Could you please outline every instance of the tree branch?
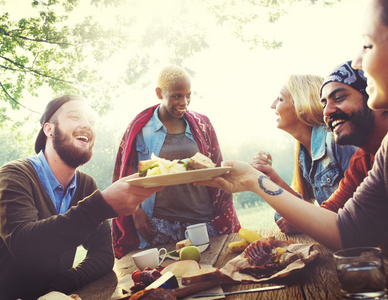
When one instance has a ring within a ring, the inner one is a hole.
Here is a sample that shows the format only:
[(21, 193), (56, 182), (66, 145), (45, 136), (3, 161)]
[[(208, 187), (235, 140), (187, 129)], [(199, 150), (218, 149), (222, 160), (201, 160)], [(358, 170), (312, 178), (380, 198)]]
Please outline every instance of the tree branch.
[(0, 69), (1, 68), (8, 70), (17, 71), (19, 70), (13, 68), (2, 65), (0, 65)]
[[(61, 46), (76, 46), (75, 44), (67, 43), (63, 43), (52, 41), (48, 39), (42, 40), (44, 39), (34, 39), (19, 35), (15, 36), (17, 37), (26, 40), (34, 42), (39, 42), (44, 43), (53, 44)], [(0, 27), (0, 29), (3, 33), (5, 35), (9, 37), (11, 37), (11, 36), (10, 32), (6, 32), (3, 28)], [(57, 37), (52, 39), (55, 40), (62, 39)]]
[(0, 81), (0, 85), (7, 97), (17, 104), (18, 105), (34, 113), (40, 114), (42, 114), (29, 108), (23, 105), (10, 95), (6, 89)]
[(69, 81), (63, 80), (63, 79), (48, 75), (49, 74), (44, 74), (38, 71), (31, 68), (25, 66), (14, 61), (10, 59), (0, 55), (0, 58), (2, 58), (7, 61), (19, 67), (24, 70), (28, 70), (30, 72), (43, 77), (52, 79), (70, 84), (74, 84), (74, 83)]

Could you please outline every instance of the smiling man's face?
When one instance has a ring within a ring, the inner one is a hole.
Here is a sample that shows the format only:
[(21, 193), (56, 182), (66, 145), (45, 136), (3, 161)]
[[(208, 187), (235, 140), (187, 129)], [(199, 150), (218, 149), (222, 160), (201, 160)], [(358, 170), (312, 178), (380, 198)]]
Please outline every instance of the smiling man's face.
[(363, 94), (346, 84), (334, 81), (326, 84), (322, 89), (321, 102), (324, 109), (324, 121), (333, 134), (337, 144), (344, 145), (353, 145), (361, 147), (365, 144), (368, 136), (373, 129), (374, 123), (374, 113), (368, 108)]
[(94, 114), (90, 108), (82, 101), (77, 100), (73, 100), (64, 104), (58, 111), (54, 117), (53, 126), (54, 124), (53, 146), (61, 159), (69, 166), (75, 168), (86, 163), (91, 159), (93, 152), (93, 148), (95, 140), (95, 132), (94, 125), (95, 123)]

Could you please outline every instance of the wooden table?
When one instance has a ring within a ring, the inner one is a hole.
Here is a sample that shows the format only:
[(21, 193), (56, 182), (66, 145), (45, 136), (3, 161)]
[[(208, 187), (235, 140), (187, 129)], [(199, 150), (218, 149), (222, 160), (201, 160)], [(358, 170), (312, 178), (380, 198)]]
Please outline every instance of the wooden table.
[[(332, 299), (341, 299), (341, 293), (335, 269), (334, 261), (330, 250), (318, 243), (313, 247), (320, 252), (319, 257), (306, 266), (302, 271), (292, 274), (284, 278), (269, 282), (263, 283), (243, 284), (223, 285), (222, 287), (225, 292), (282, 284), (286, 285), (285, 289), (256, 293), (239, 294), (225, 297), (228, 299)], [(124, 276), (131, 273), (137, 269), (131, 257), (135, 253), (141, 250), (135, 250), (115, 262), (114, 271), (107, 275), (93, 282), (81, 289), (75, 292), (84, 300), (103, 300), (110, 299), (117, 286), (118, 280)], [(230, 242), (240, 240), (239, 234), (232, 234), (230, 235), (223, 235), (211, 238), (210, 246), (202, 255), (201, 264), (210, 264), (220, 269), (230, 260), (239, 254), (229, 252), (228, 245)], [(293, 239), (297, 243), (310, 243), (315, 241), (304, 234), (293, 235), (288, 236), (282, 233), (276, 228), (271, 229), (263, 229), (257, 231), (262, 235), (273, 235), (276, 239), (283, 240)], [(175, 244), (161, 245), (157, 248), (165, 247), (169, 252), (175, 248)], [(163, 264), (167, 265), (173, 263), (173, 261), (167, 258)]]

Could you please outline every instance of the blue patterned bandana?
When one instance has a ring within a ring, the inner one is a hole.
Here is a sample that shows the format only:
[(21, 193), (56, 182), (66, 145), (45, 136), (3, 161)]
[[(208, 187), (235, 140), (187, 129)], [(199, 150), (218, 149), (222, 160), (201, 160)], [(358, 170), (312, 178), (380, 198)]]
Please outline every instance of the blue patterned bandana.
[(320, 96), (322, 96), (322, 89), (327, 83), (335, 81), (336, 82), (340, 82), (346, 84), (365, 95), (368, 96), (365, 90), (367, 85), (367, 81), (362, 70), (356, 70), (351, 67), (352, 60), (347, 62), (336, 67), (328, 77), (324, 81), (320, 89)]

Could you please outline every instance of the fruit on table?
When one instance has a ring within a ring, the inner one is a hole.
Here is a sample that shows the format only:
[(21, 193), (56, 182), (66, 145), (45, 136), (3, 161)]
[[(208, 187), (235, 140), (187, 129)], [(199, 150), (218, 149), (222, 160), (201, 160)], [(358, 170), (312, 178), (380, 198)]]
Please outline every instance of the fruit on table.
[(199, 249), (195, 246), (191, 245), (192, 246), (186, 246), (180, 249), (180, 253), (179, 254), (180, 260), (194, 260), (199, 263), (201, 258), (201, 253)]
[(143, 289), (156, 280), (162, 276), (162, 275), (159, 270), (151, 268), (147, 268), (142, 271), (138, 270), (137, 270), (132, 273), (132, 278), (135, 284), (129, 289), (134, 293)]
[(279, 247), (274, 248), (276, 249), (272, 249), (270, 256), (271, 256), (271, 260), (276, 263), (279, 262), (281, 255), (287, 252), (287, 249), (285, 248)]
[(133, 283), (137, 283), (141, 281), (140, 279), (140, 275), (141, 271), (139, 270), (137, 270), (133, 272), (132, 275), (132, 280), (135, 282)]
[(228, 244), (228, 247), (231, 252), (234, 252), (239, 253), (245, 250), (249, 245), (249, 243), (248, 242), (244, 240), (242, 240), (238, 241), (232, 242)]
[(193, 260), (181, 260), (183, 261), (178, 261), (171, 264), (164, 268), (161, 272), (162, 276), (163, 275), (169, 271), (171, 272), (178, 278), (182, 277), (185, 274), (192, 271), (197, 270), (201, 268), (200, 264), (197, 261)]
[(261, 239), (261, 235), (255, 231), (251, 229), (245, 228), (241, 228), (239, 231), (239, 236), (243, 239), (250, 244), (253, 242), (257, 241), (257, 240)]
[(144, 271), (143, 270), (140, 274), (140, 281), (146, 284), (147, 285), (151, 284), (153, 282), (160, 277), (161, 277), (161, 272), (155, 269), (154, 270)]

